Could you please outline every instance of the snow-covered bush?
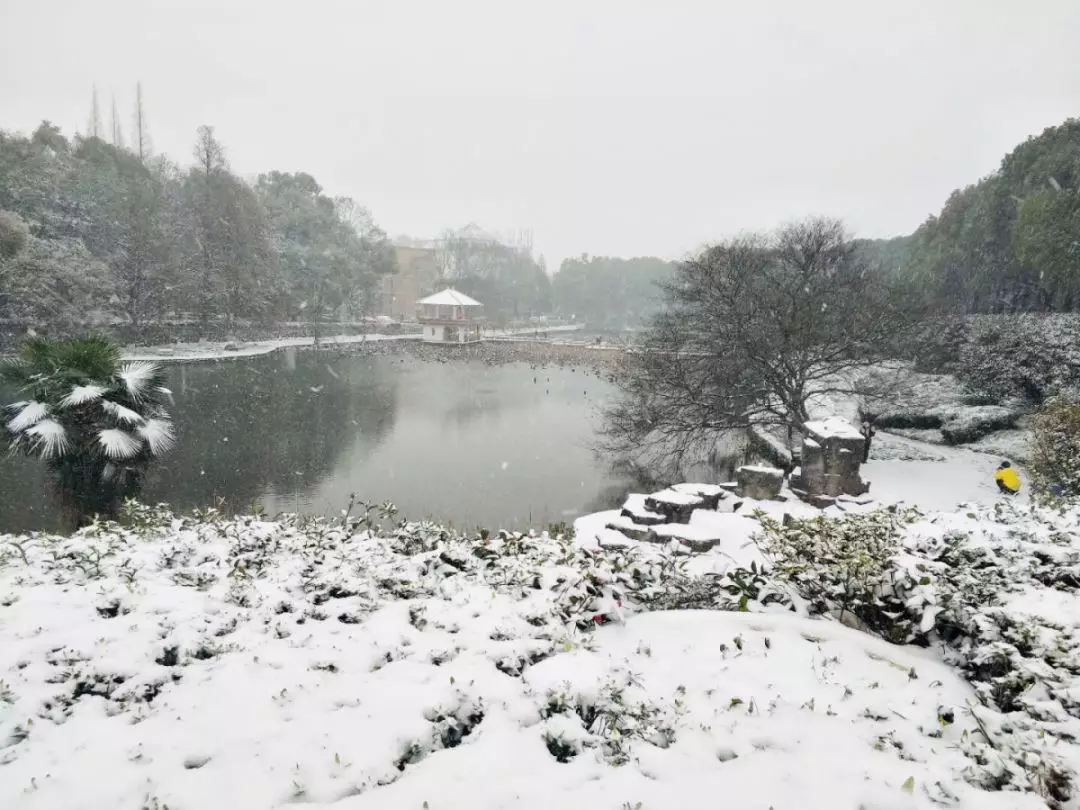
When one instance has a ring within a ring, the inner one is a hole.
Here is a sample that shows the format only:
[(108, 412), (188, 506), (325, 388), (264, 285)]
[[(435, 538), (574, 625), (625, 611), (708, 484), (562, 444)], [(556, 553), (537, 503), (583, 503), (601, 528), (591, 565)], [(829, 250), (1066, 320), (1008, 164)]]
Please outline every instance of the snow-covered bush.
[(746, 612), (764, 612), (776, 610), (796, 611), (791, 588), (775, 579), (765, 566), (752, 562), (749, 568), (738, 567), (719, 573), (706, 573), (692, 576), (685, 574), (685, 565), (675, 565), (664, 580), (664, 588), (642, 605), (654, 610), (672, 610), (705, 609)]
[(1062, 396), (1053, 399), (1038, 413), (1033, 421), (1032, 457), (1028, 469), (1036, 492), (1045, 498), (1080, 498), (1080, 399)]
[(542, 712), (544, 719), (544, 739), (550, 753), (560, 762), (568, 762), (584, 750), (595, 749), (606, 762), (621, 766), (632, 760), (631, 747), (634, 741), (645, 741), (663, 749), (667, 749), (676, 738), (678, 720), (682, 713), (685, 689), (678, 690), (670, 702), (654, 702), (633, 672), (625, 670), (615, 673), (593, 696), (563, 689), (549, 691), (546, 705)]
[(837, 519), (819, 517), (814, 519), (777, 521), (761, 513), (755, 515), (763, 526), (759, 544), (771, 562), (774, 577), (792, 586), (812, 614), (825, 614), (875, 633), (894, 643), (927, 643), (926, 634), (932, 627), (932, 617), (927, 621), (909, 607), (926, 605), (920, 588), (930, 583), (913, 574), (900, 557), (905, 526), (919, 516), (917, 511), (878, 510)]

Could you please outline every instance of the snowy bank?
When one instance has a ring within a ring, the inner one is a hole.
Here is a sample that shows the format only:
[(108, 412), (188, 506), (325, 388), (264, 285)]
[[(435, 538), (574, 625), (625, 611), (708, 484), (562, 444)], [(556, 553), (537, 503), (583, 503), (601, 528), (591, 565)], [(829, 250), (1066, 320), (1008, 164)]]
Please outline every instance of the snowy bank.
[[(918, 617), (934, 599), (970, 643), (951, 640), (947, 652), (889, 643), (826, 618), (814, 619), (794, 592), (788, 604), (740, 603), (747, 612), (684, 609), (725, 604), (734, 580), (715, 575), (723, 550), (689, 558), (655, 546), (604, 551), (550, 535), (460, 536), (433, 524), (394, 524), (378, 530), (371, 515), (355, 520), (177, 518), (140, 507), (129, 516), (134, 529), (100, 524), (71, 537), (0, 536), (0, 807), (11, 810), (312, 807), (492, 810), (505, 807), (670, 810), (731, 806), (839, 810), (948, 807), (1011, 810), (1042, 809), (1076, 761), (1076, 693), (1076, 517), (1045, 518), (1018, 509), (920, 517), (906, 527), (895, 571), (915, 571)], [(713, 513), (745, 541), (761, 524), (751, 516)], [(823, 554), (820, 581), (827, 584), (834, 564)]]
[[(130, 361), (175, 362), (261, 356), (283, 349), (313, 347), (316, 341), (311, 337), (301, 337), (249, 342), (219, 342), (179, 343), (166, 346), (142, 347), (125, 347), (122, 359)], [(406, 340), (419, 340), (420, 334), (387, 335), (383, 334), (329, 336), (319, 339), (319, 345), (325, 347), (385, 341)]]
[[(124, 349), (123, 359), (135, 361), (175, 362), (261, 356), (283, 349), (294, 348), (310, 348), (315, 346), (315, 340), (312, 336), (247, 342), (211, 342), (185, 343), (148, 347), (131, 346)], [(318, 345), (325, 348), (386, 341), (419, 340), (421, 335), (417, 333), (404, 334), (385, 334), (333, 335), (319, 338)], [(487, 329), (484, 333), (485, 338), (501, 340), (517, 335), (533, 335), (534, 329), (517, 329), (503, 330)], [(581, 329), (576, 324), (547, 327), (544, 332), (571, 332)]]

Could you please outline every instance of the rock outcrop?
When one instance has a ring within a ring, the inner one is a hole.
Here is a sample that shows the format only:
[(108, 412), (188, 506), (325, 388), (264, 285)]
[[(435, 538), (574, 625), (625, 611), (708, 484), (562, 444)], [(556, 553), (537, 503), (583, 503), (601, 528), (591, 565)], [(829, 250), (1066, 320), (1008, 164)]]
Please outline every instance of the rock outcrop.
[(855, 427), (845, 420), (837, 417), (808, 422), (804, 427), (804, 437), (801, 456), (801, 466), (792, 476), (791, 487), (817, 506), (825, 506), (841, 495), (861, 495), (869, 491), (869, 485), (860, 478), (860, 471), (865, 443), (865, 439)]

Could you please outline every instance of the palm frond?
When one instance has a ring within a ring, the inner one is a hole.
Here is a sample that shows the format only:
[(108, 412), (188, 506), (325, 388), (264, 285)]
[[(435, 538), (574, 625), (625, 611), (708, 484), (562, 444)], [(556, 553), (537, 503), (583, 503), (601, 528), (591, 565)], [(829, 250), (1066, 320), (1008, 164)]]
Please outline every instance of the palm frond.
[(80, 385), (73, 387), (69, 394), (62, 399), (59, 403), (60, 407), (67, 407), (80, 405), (100, 399), (108, 390), (105, 386), (90, 383), (92, 384)]
[(56, 360), (58, 341), (51, 341), (46, 338), (36, 337), (25, 340), (21, 347), (18, 363), (40, 369), (53, 368), (57, 365)]
[(156, 364), (143, 361), (128, 362), (122, 366), (118, 375), (123, 382), (129, 394), (134, 398), (138, 399), (146, 396), (149, 391), (159, 386), (160, 367)]
[(146, 420), (142, 415), (131, 409), (117, 403), (105, 400), (101, 402), (101, 407), (119, 421), (128, 424), (143, 424)]
[(89, 380), (104, 380), (112, 376), (120, 362), (120, 353), (118, 348), (108, 340), (98, 337), (88, 337), (70, 340), (51, 341), (49, 356), (56, 368), (69, 370)]
[(7, 427), (13, 433), (20, 433), (35, 425), (46, 417), (49, 412), (48, 406), (44, 403), (35, 401), (31, 401), (24, 404), (15, 417), (8, 422)]
[(158, 386), (157, 391), (165, 397), (171, 405), (175, 405), (175, 403), (172, 390), (164, 386)]
[(17, 390), (23, 390), (31, 380), (33, 373), (29, 365), (20, 359), (16, 358), (0, 362), (0, 381)]
[(115, 460), (129, 460), (138, 454), (141, 444), (140, 440), (120, 429), (113, 428), (103, 430), (98, 433), (98, 442), (108, 458)]
[(172, 422), (166, 419), (153, 418), (148, 420), (145, 424), (137, 428), (136, 432), (146, 441), (152, 454), (156, 456), (162, 455), (173, 447), (176, 441), (174, 428)]
[(67, 449), (69, 445), (65, 429), (60, 423), (52, 419), (45, 419), (38, 422), (24, 432), (33, 439), (32, 447), (38, 450), (43, 458), (55, 458), (62, 455)]

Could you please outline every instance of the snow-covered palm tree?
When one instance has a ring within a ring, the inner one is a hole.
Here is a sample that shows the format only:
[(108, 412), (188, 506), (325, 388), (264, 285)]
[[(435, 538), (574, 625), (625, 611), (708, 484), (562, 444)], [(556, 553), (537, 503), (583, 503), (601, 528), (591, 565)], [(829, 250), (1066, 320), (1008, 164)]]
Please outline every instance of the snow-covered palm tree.
[(44, 458), (55, 478), (67, 522), (75, 526), (95, 515), (115, 516), (124, 498), (135, 495), (148, 464), (169, 450), (175, 442), (174, 428), (164, 405), (172, 401), (162, 369), (153, 363), (121, 362), (119, 349), (102, 338), (55, 340), (35, 338), (24, 343), (19, 357), (0, 365), (0, 381), (18, 390), (20, 401), (4, 406), (4, 426), (11, 451)]

